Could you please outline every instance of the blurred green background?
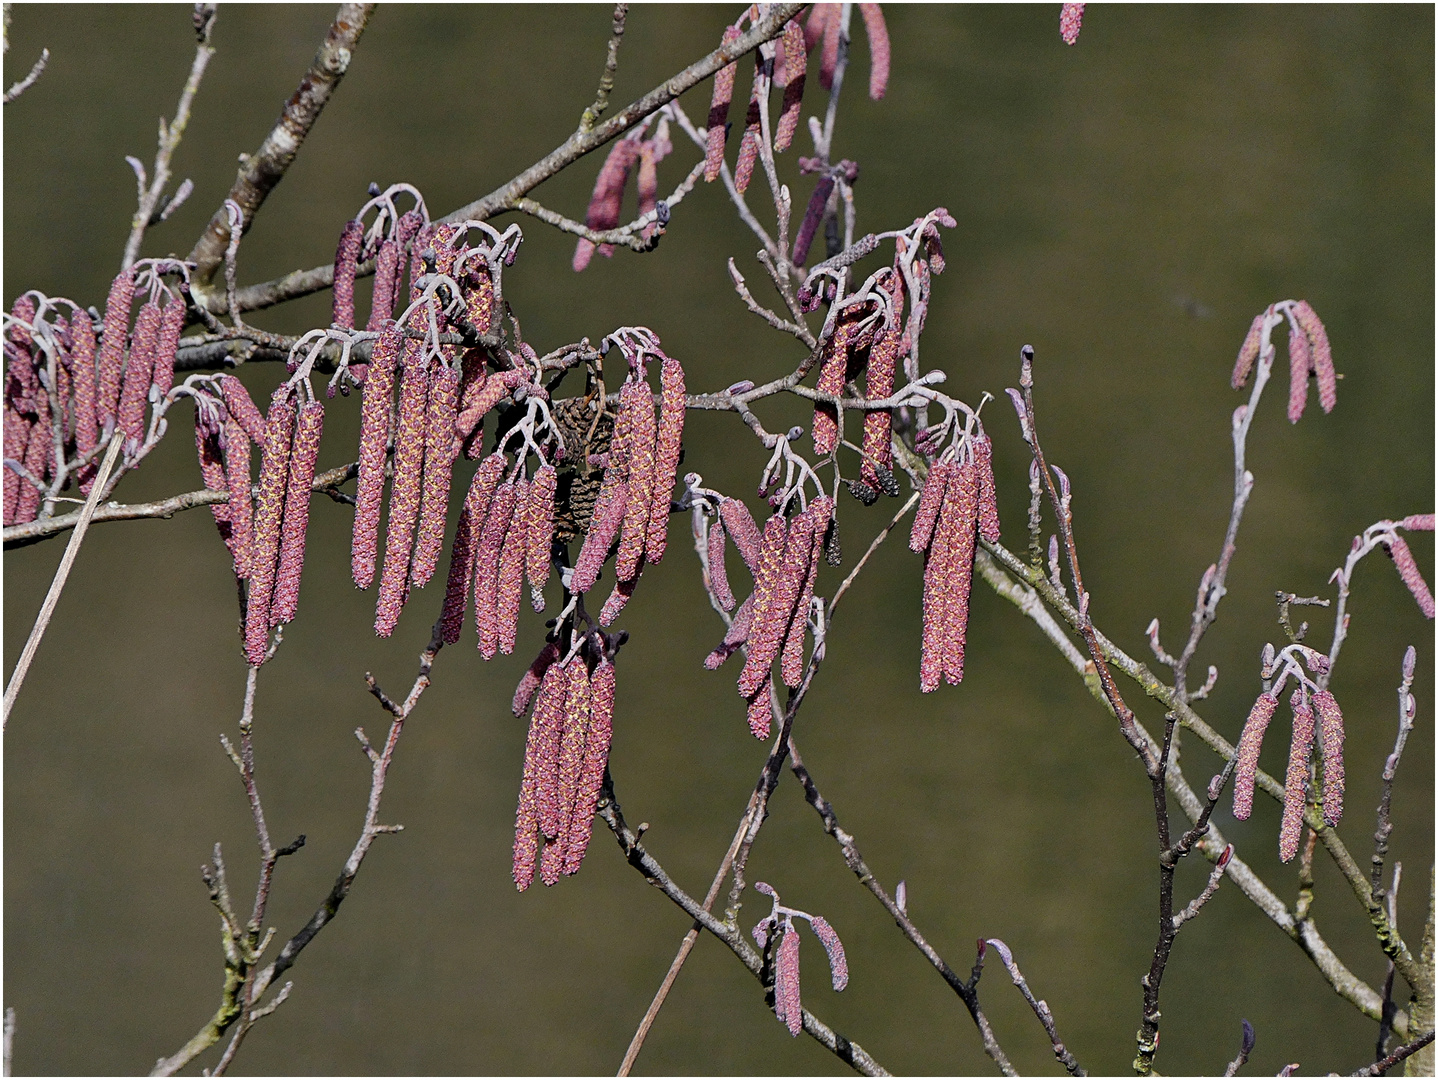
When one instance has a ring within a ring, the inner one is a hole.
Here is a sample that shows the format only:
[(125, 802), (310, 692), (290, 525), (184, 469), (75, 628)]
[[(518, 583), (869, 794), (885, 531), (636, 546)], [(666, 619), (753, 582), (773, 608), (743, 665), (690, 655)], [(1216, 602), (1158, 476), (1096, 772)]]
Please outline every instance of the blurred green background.
[[(987, 390), (1006, 543), (1023, 548), (1027, 457), (1002, 389), (1016, 382), (1018, 347), (1034, 344), (1046, 451), (1074, 479), (1077, 534), (1098, 625), (1136, 656), (1152, 616), (1176, 649), (1202, 569), (1217, 556), (1231, 493), (1230, 366), (1252, 316), (1273, 300), (1306, 297), (1326, 322), (1343, 379), (1335, 413), (1284, 420), (1284, 363), (1254, 425), (1248, 458), (1257, 481), (1220, 618), (1197, 658), (1222, 673), (1201, 714), (1233, 740), (1256, 693), (1261, 644), (1279, 638), (1273, 590), (1322, 595), (1352, 536), (1377, 519), (1433, 510), (1434, 27), (1430, 7), (1092, 6), (1077, 47), (1060, 43), (1057, 6), (892, 7), (893, 78), (885, 101), (866, 99), (867, 44), (859, 31), (834, 149), (860, 163), (859, 231), (901, 227), (938, 204), (955, 214), (922, 353), (970, 403)], [(222, 980), (217, 923), (196, 870), (221, 840), (238, 897), (253, 883), (255, 843), (242, 792), (217, 736), (235, 730), (244, 678), (228, 558), (205, 511), (161, 521), (104, 524), (91, 531), (5, 736), (4, 1002), (18, 1010), (17, 1073), (141, 1072), (183, 1044), (215, 1010)], [(899, 540), (882, 549), (838, 613), (826, 664), (795, 731), (809, 767), (886, 887), (906, 878), (914, 919), (955, 968), (966, 971), (978, 936), (1003, 937), (1080, 1062), (1094, 1072), (1127, 1072), (1154, 935), (1156, 880), (1150, 787), (1117, 731), (1031, 624), (981, 585), (974, 595), (966, 682), (925, 697), (917, 691), (920, 563)], [(407, 828), (376, 843), (348, 902), (293, 969), (294, 995), (248, 1039), (236, 1067), (259, 1073), (605, 1073), (614, 1070), (689, 922), (623, 861), (601, 827), (579, 876), (518, 896), (510, 880), (510, 843), (525, 726), (507, 711), (512, 688), (542, 640), (541, 617), (523, 615), (517, 655), (482, 663), (472, 641), (447, 651), (400, 747), (381, 817)], [(242, 283), (325, 262), (370, 181), (413, 181), (439, 214), (490, 191), (563, 140), (592, 96), (609, 30), (608, 7), (380, 7), (340, 88), (240, 251)], [(188, 6), (19, 6), (14, 10), (6, 85), (49, 46), (50, 70), (5, 114), (4, 303), (29, 287), (102, 306), (135, 203), (125, 153), (153, 160), (156, 117), (171, 114), (194, 50)], [(316, 500), (300, 616), (259, 681), (258, 776), (277, 843), (303, 831), (309, 844), (279, 866), (269, 920), (288, 937), (328, 891), (361, 823), (368, 773), (350, 730), (384, 730), (362, 675), (405, 689), (439, 602), (437, 586), (414, 596), (392, 641), (372, 637), (373, 599), (349, 583), (349, 509)], [(612, 770), (624, 810), (677, 881), (702, 896), (763, 762), (731, 680), (699, 665), (721, 634), (676, 518), (671, 552), (625, 613)], [(754, 243), (716, 186), (684, 202), (660, 248), (569, 271), (573, 242), (531, 220), (506, 291), (539, 351), (627, 323), (654, 327), (697, 391), (790, 371), (799, 350), (746, 313), (727, 282), (730, 255), (765, 299)], [(806, 1005), (897, 1073), (992, 1073), (967, 1013), (852, 876), (786, 773), (749, 873), (835, 925), (849, 951), (850, 989), (832, 994), (813, 940), (804, 949)], [(1179, 937), (1163, 990), (1163, 1072), (1221, 1072), (1248, 1017), (1259, 1032), (1251, 1072), (1352, 1070), (1371, 1060), (1376, 1027), (1333, 994), (1306, 957), (1229, 884)], [(1333, 686), (1349, 722), (1347, 843), (1366, 865), (1404, 646), (1419, 647), (1418, 720), (1398, 781), (1392, 856), (1406, 864), (1399, 925), (1417, 943), (1433, 846), (1432, 637), (1387, 559), (1375, 553), (1356, 573), (1352, 629)], [(144, 254), (185, 253), (293, 89), (334, 11), (326, 6), (221, 6), (213, 60), (174, 170), (197, 185), (191, 202), (148, 236)], [(845, 1067), (810, 1039), (790, 1039), (727, 949), (702, 937), (639, 1059), (639, 1073), (834, 1073)], [(713, 47), (734, 8), (633, 8), (614, 99), (629, 101)], [(693, 415), (686, 462), (722, 490), (749, 496), (765, 455), (734, 417)], [(1385, 962), (1350, 891), (1320, 853), (1314, 919), (1355, 973), (1380, 988)], [(5, 667), (12, 668), (61, 553), (62, 539), (5, 556)], [(1022, 1072), (1057, 1071), (1046, 1037), (998, 966), (980, 984), (997, 1036)], [(183, 408), (170, 438), (118, 492), (126, 502), (193, 489), (200, 484)], [(1296, 869), (1277, 863), (1275, 804), (1235, 824), (1226, 798), (1215, 818), (1281, 897), (1295, 899)], [(581, 217), (600, 161), (592, 156), (536, 192), (551, 207)], [(320, 467), (354, 459), (358, 398), (330, 405)], [(261, 327), (291, 333), (328, 322), (328, 294), (253, 317)], [(840, 504), (848, 566), (893, 511)], [(667, 192), (697, 157), (679, 138), (660, 176)], [(1217, 762), (1189, 737), (1186, 774), (1201, 785)], [(808, 420), (795, 402), (762, 409), (770, 429)], [(261, 365), (242, 374), (258, 401), (281, 373)], [(1280, 719), (1262, 761), (1278, 773), (1288, 750)], [(780, 165), (801, 206), (811, 187), (789, 153)], [(1181, 868), (1180, 903), (1199, 890), (1207, 864)], [(1332, 613), (1309, 609), (1315, 644), (1327, 647)], [(683, 99), (697, 123), (707, 110), (707, 82)], [(1416, 556), (1433, 582), (1432, 539), (1417, 537)], [(1130, 693), (1151, 731), (1162, 713)], [(745, 927), (768, 909), (749, 899)]]

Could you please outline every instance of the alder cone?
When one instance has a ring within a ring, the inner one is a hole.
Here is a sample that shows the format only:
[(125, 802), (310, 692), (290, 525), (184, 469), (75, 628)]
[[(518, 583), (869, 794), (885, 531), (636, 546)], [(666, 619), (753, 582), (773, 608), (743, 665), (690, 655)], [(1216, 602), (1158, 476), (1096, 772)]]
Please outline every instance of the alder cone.
[(553, 401), (551, 411), (565, 446), (564, 458), (558, 462), (554, 504), (554, 532), (560, 541), (565, 544), (582, 537), (588, 532), (594, 507), (602, 482), (604, 469), (588, 465), (587, 457), (609, 452), (614, 426), (614, 415), (605, 411), (595, 423), (594, 405), (580, 396)]

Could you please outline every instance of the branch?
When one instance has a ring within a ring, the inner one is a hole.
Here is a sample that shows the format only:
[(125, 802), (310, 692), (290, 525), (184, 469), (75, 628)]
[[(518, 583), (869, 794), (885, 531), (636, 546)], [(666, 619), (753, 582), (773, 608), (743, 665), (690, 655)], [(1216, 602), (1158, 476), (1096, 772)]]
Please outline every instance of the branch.
[[(277, 122), (256, 153), (243, 158), (241, 170), (227, 197), (240, 207), (243, 215), (242, 232), (248, 231), (261, 204), (281, 180), (330, 97), (345, 74), (374, 4), (342, 4), (300, 85), (287, 102)], [(219, 311), (219, 297), (213, 293), (212, 282), (223, 261), (230, 234), (227, 214), (222, 206), (213, 216), (188, 258), (195, 263), (194, 299), (212, 311)], [(261, 305), (240, 305), (244, 310)]]
[(1369, 1077), (1383, 1075), (1395, 1065), (1433, 1043), (1434, 1039), (1434, 1032), (1430, 1031), (1413, 1041), (1399, 1048), (1375, 1063), (1350, 1075), (1357, 1077)]
[(41, 54), (26, 77), (12, 85), (3, 95), (3, 104), (11, 103), (27, 90), (36, 82), (47, 66), (50, 54), (48, 48), (43, 48)]
[[(517, 201), (543, 182), (584, 156), (625, 133), (643, 119), (728, 64), (781, 33), (788, 19), (802, 9), (803, 4), (782, 4), (775, 7), (745, 34), (684, 69), (610, 118), (586, 132), (576, 132), (551, 153), (491, 193), (460, 208), (440, 219), (446, 223), (468, 220), (487, 220), (502, 212), (517, 209)], [(238, 308), (245, 311), (268, 307), (330, 287), (333, 281), (332, 262), (237, 291)], [(223, 256), (223, 238), (213, 244), (217, 267)]]
[(589, 132), (608, 107), (609, 96), (613, 88), (618, 59), (618, 52), (625, 29), (628, 7), (628, 3), (617, 3), (614, 9), (612, 23), (612, 35), (608, 44), (605, 67), (599, 83), (594, 102), (582, 115), (578, 130), (582, 133)]

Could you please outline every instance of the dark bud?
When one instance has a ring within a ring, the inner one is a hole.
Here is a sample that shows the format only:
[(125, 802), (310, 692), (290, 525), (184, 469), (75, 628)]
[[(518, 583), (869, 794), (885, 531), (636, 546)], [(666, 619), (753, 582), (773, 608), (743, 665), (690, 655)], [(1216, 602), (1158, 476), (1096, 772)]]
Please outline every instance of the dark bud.
[(421, 257), (427, 274), (431, 274), (435, 273), (437, 256), (433, 248), (427, 247), (421, 253)]
[(831, 518), (824, 540), (824, 550), (825, 558), (829, 565), (837, 567), (842, 563), (842, 557), (837, 520)]
[(851, 495), (865, 506), (871, 506), (877, 501), (879, 494), (875, 489), (860, 481), (855, 480), (847, 482), (848, 489)]
[(656, 221), (661, 227), (669, 225), (671, 211), (666, 201), (661, 200), (656, 203)]
[(1241, 1046), (1243, 1055), (1246, 1056), (1250, 1055), (1256, 1044), (1256, 1034), (1254, 1028), (1248, 1020), (1244, 1019), (1241, 1021), (1243, 1033)]
[(380, 186), (377, 182), (371, 181), (368, 186), (367, 193), (371, 198), (377, 197), (381, 194), (382, 190)]
[(882, 493), (891, 497), (898, 497), (900, 493), (900, 486), (892, 471), (883, 465), (875, 465), (875, 475)]

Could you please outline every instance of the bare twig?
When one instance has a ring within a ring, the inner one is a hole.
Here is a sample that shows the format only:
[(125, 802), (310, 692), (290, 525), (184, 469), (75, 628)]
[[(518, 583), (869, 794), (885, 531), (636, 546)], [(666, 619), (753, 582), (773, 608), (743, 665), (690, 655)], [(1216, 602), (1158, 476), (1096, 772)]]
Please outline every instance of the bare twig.
[(628, 3), (617, 3), (614, 9), (612, 23), (612, 34), (608, 44), (605, 67), (599, 83), (594, 102), (582, 115), (578, 129), (580, 133), (586, 133), (592, 129), (597, 121), (608, 108), (609, 96), (613, 88), (618, 59), (618, 51), (624, 34), (628, 7)]
[(987, 944), (995, 946), (1013, 981), (1037, 1016), (1050, 1039), (1056, 1057), (1072, 1076), (1086, 1076), (1086, 1071), (1081, 1068), (1058, 1036), (1051, 1011), (1044, 1000), (1036, 999), (1013, 958), (1010, 949), (998, 938), (987, 939)]
[(23, 648), (5, 691), (3, 721), (0, 726), (6, 725), (16, 699), (63, 590), (110, 473), (118, 458), (124, 441), (121, 436), (111, 437), (110, 445), (85, 505), (76, 516), (75, 531), (66, 548), (31, 632)]
[(48, 48), (43, 48), (40, 56), (25, 77), (12, 85), (3, 95), (3, 104), (11, 103), (32, 86), (45, 70), (50, 56)]
[[(285, 174), (323, 108), (347, 70), (374, 4), (342, 4), (315, 56), (277, 122), (257, 151), (244, 159), (240, 172), (227, 197), (239, 206), (243, 219), (240, 230), (248, 231), (261, 204)], [(222, 310), (211, 284), (224, 259), (230, 233), (228, 216), (222, 206), (213, 216), (188, 258), (196, 264), (194, 300), (214, 311)], [(241, 305), (245, 310), (259, 305)]]
[(1226, 1068), (1224, 1073), (1225, 1077), (1235, 1076), (1240, 1068), (1247, 1062), (1256, 1042), (1256, 1034), (1254, 1028), (1247, 1019), (1243, 1019), (1241, 1023), (1243, 1032), (1239, 1052)]
[(1383, 1076), (1392, 1067), (1433, 1043), (1434, 1039), (1434, 1032), (1430, 1031), (1399, 1048), (1373, 1064), (1349, 1075), (1360, 1077)]
[(138, 257), (145, 232), (149, 226), (165, 219), (187, 198), (193, 186), (187, 179), (170, 198), (164, 198), (164, 191), (171, 177), (170, 165), (172, 157), (182, 138), (189, 120), (192, 103), (214, 49), (209, 43), (217, 13), (215, 4), (195, 4), (194, 21), (198, 43), (189, 76), (182, 91), (173, 120), (167, 123), (161, 118), (158, 145), (149, 186), (145, 187), (143, 166), (130, 159), (137, 172), (141, 189), (137, 207), (122, 259), (121, 270), (128, 269)]

